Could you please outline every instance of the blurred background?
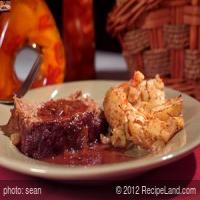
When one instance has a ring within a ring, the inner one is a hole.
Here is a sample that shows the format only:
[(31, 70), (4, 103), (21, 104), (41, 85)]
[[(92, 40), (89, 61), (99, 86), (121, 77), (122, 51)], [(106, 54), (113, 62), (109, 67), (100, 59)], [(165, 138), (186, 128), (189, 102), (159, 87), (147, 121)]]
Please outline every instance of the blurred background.
[[(106, 51), (116, 52), (120, 52), (120, 46), (117, 40), (111, 37), (106, 31), (106, 22), (107, 16), (109, 12), (115, 4), (115, 0), (94, 0), (93, 3), (94, 15), (95, 35), (96, 46), (97, 50)], [(62, 31), (63, 20), (62, 15), (62, 8), (63, 0), (57, 0), (55, 4), (55, 0), (45, 0), (54, 16), (55, 19), (61, 35), (63, 34)]]
[[(0, 89), (3, 93), (7, 90), (9, 95), (20, 86), (23, 79), (20, 74), (26, 77), (34, 61), (34, 57), (27, 50), (22, 52), (24, 46), (33, 45), (39, 46), (41, 51), (36, 53), (42, 53), (43, 61), (33, 86), (36, 87), (68, 81), (92, 79), (128, 79), (135, 70), (140, 70), (149, 78), (159, 74), (166, 79), (173, 79), (178, 86), (183, 82), (179, 89), (185, 89), (185, 83), (190, 85), (193, 80), (195, 89), (197, 81), (200, 80), (200, 61), (199, 63), (200, 52), (199, 25), (193, 25), (193, 19), (199, 20), (198, 13), (184, 13), (184, 6), (193, 8), (193, 1), (183, 1), (183, 5), (180, 8), (179, 1), (158, 1), (156, 5), (149, 6), (153, 1), (144, 1), (144, 5), (136, 13), (135, 8), (140, 1), (126, 1), (118, 7), (115, 11), (111, 13), (109, 20), (109, 28), (111, 33), (120, 36), (120, 45), (118, 39), (113, 37), (106, 30), (107, 19), (109, 14), (115, 5), (116, 0), (83, 0), (79, 1), (63, 0), (46, 0), (42, 1), (22, 0), (16, 0), (11, 2), (11, 9), (5, 11), (5, 5), (2, 6), (0, 22), (1, 40), (0, 56), (3, 70), (1, 74), (2, 84), (0, 84)], [(12, 69), (14, 60), (16, 60), (16, 76)], [(3, 84), (7, 80), (9, 76), (13, 79), (9, 80), (9, 86)], [(50, 10), (55, 20), (57, 26), (56, 27), (49, 11)], [(8, 68), (10, 75), (3, 74)], [(8, 1), (0, 1), (2, 5)], [(152, 8), (146, 12), (145, 8)], [(196, 8), (200, 8), (198, 3)], [(128, 11), (133, 8), (133, 12)], [(38, 8), (37, 12), (33, 9)], [(59, 36), (58, 31), (60, 32), (61, 38)], [(131, 23), (129, 21), (132, 16)]]
[[(77, 16), (73, 14), (80, 2), (76, 2), (65, 1), (69, 3), (64, 4), (64, 1), (65, 0), (45, 0), (45, 1), (54, 17), (58, 29), (62, 38), (65, 47), (67, 62), (72, 62), (67, 64), (67, 71), (65, 81), (88, 79), (94, 79), (92, 78), (103, 79), (110, 79), (121, 80), (129, 78), (129, 74), (124, 58), (122, 57), (120, 45), (117, 39), (112, 37), (106, 30), (106, 25), (108, 13), (111, 11), (115, 3), (115, 0), (93, 0), (93, 9), (94, 37), (95, 49), (94, 58), (92, 50), (93, 51), (91, 46), (87, 46), (89, 43), (93, 44), (93, 40), (87, 40), (90, 36), (85, 36), (81, 33), (77, 33), (77, 28), (73, 29), (71, 35), (64, 35), (69, 31), (70, 33), (71, 27), (65, 33), (64, 31), (70, 22), (71, 18), (74, 20), (71, 24), (75, 23), (75, 18), (80, 15), (79, 10)], [(19, 51), (16, 57), (15, 64), (15, 69), (17, 77), (21, 80), (24, 80), (27, 76), (36, 58), (37, 54), (30, 49), (24, 49), (26, 50)], [(88, 8), (82, 8), (81, 12), (84, 12), (84, 21), (80, 21), (80, 23), (87, 24), (87, 20)], [(82, 47), (75, 45), (81, 41), (84, 45), (85, 40), (86, 40), (86, 49), (82, 49), (80, 48)], [(86, 73), (87, 69), (90, 70), (94, 69), (96, 72), (90, 72)], [(80, 61), (75, 61), (79, 59), (77, 59), (77, 53), (79, 57), (81, 55)], [(63, 16), (65, 12), (69, 16)], [(88, 2), (92, 2), (92, 1), (85, 1), (88, 6)], [(73, 38), (73, 42), (70, 41), (72, 37)], [(69, 37), (69, 41), (65, 39)], [(55, 81), (51, 82), (55, 84)], [(92, 55), (90, 58), (89, 54)], [(80, 51), (76, 49), (80, 49)]]
[[(95, 60), (96, 78), (99, 79), (119, 79), (117, 80), (127, 79), (129, 76), (128, 70), (125, 63), (124, 59), (121, 54), (121, 48), (119, 43), (117, 39), (112, 37), (106, 30), (106, 25), (108, 13), (111, 11), (115, 3), (115, 0), (94, 0), (93, 3), (94, 26), (95, 36), (95, 41), (96, 49)], [(55, 19), (58, 28), (63, 39), (63, 24), (64, 24), (62, 15), (63, 5), (63, 0), (59, 0), (55, 2), (54, 0), (45, 0), (50, 9)]]

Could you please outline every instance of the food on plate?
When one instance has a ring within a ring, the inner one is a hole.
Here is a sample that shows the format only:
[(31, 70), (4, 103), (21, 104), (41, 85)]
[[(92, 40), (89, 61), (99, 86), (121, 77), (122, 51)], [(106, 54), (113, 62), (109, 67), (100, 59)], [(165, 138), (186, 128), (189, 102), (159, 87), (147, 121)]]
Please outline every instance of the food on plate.
[(15, 106), (11, 111), (11, 116), (7, 124), (0, 127), (4, 132), (18, 148), (22, 153), (29, 157), (52, 163), (72, 165), (97, 165), (101, 164), (122, 162), (149, 155), (149, 151), (156, 152), (162, 148), (176, 133), (184, 127), (184, 122), (182, 114), (183, 102), (181, 96), (169, 99), (165, 99), (164, 84), (158, 75), (154, 79), (146, 80), (141, 72), (137, 71), (131, 80), (109, 89), (106, 94), (104, 99), (103, 106), (104, 110), (89, 96), (79, 91), (64, 99), (51, 100), (41, 103), (31, 103), (25, 100), (14, 97)]
[(18, 146), (19, 150), (27, 156), (37, 159), (48, 158), (46, 157), (54, 156), (65, 151), (73, 150), (74, 151), (79, 150), (99, 141), (100, 135), (107, 130), (107, 122), (106, 122), (102, 111), (94, 100), (89, 97), (85, 97), (81, 92), (77, 92), (66, 99), (50, 100), (45, 103), (39, 104), (29, 103), (21, 99), (15, 98), (15, 105), (11, 112), (11, 117), (7, 125), (3, 126), (2, 129), (7, 135), (9, 135), (13, 143)]
[(121, 162), (135, 159), (135, 156), (126, 155), (124, 150), (115, 148), (108, 144), (108, 145), (101, 144), (102, 138), (105, 138), (108, 131), (108, 125), (102, 110), (94, 100), (81, 92), (77, 92), (65, 99), (51, 100), (44, 103), (31, 103), (21, 99), (15, 98), (15, 103), (14, 107), (11, 111), (11, 116), (7, 124), (8, 125), (0, 126), (4, 133), (9, 136), (13, 144), (17, 146), (20, 151), (27, 156), (47, 162), (59, 164), (66, 164), (72, 166), (80, 165), (84, 166), (88, 166), (100, 164)]
[(164, 84), (158, 75), (154, 79), (146, 80), (142, 72), (136, 71), (133, 77), (130, 81), (123, 83), (108, 90), (103, 103), (105, 116), (110, 126), (110, 134), (109, 138), (113, 147), (126, 147), (131, 144), (136, 145), (145, 149), (153, 151), (156, 151), (163, 147), (174, 135), (184, 127), (184, 122), (182, 113), (183, 107), (183, 101), (181, 96), (169, 99), (165, 99)]

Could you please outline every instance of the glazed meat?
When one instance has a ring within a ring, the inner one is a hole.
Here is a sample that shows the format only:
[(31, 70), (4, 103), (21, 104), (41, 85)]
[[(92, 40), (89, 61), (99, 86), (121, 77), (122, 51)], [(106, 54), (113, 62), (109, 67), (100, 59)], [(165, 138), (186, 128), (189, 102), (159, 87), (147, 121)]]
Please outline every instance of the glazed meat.
[(65, 150), (78, 150), (92, 143), (98, 142), (101, 133), (105, 132), (107, 128), (107, 124), (102, 111), (92, 99), (87, 97), (85, 99), (82, 94), (79, 92), (66, 99), (52, 100), (42, 104), (38, 104), (28, 103), (21, 99), (15, 98), (15, 104), (14, 109), (11, 110), (11, 117), (7, 125), (2, 128), (5, 133), (10, 136), (13, 141), (19, 148), (21, 152), (30, 157), (39, 159), (55, 155)]

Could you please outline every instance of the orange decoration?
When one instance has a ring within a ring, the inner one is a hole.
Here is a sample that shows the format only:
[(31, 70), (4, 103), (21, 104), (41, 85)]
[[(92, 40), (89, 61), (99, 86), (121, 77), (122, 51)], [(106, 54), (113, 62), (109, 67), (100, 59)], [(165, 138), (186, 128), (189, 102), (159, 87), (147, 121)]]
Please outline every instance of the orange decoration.
[(0, 98), (5, 98), (13, 95), (20, 86), (21, 82), (17, 77), (14, 70), (14, 63), (17, 51), (21, 48), (26, 45), (31, 45), (34, 43), (38, 45), (41, 49), (43, 57), (43, 61), (41, 65), (40, 70), (36, 79), (32, 87), (36, 87), (43, 86), (49, 84), (59, 83), (63, 81), (64, 77), (64, 71), (65, 63), (64, 50), (63, 45), (61, 40), (53, 18), (44, 0), (16, 0), (11, 2), (11, 12), (6, 12), (0, 13), (0, 58), (1, 62), (0, 71)]

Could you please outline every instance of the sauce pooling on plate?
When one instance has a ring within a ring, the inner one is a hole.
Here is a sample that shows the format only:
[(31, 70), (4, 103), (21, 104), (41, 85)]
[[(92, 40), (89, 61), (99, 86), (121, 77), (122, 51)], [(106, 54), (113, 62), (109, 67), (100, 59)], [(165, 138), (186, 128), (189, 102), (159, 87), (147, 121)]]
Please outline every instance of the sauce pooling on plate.
[(64, 164), (74, 166), (93, 166), (103, 164), (116, 163), (129, 161), (134, 159), (134, 157), (127, 155), (126, 154), (124, 150), (114, 148), (107, 145), (98, 144), (94, 144), (89, 147), (84, 148), (80, 150), (76, 151), (71, 150), (71, 151), (66, 150), (62, 153), (55, 156), (52, 156), (48, 158), (41, 160), (51, 163), (60, 164)]

